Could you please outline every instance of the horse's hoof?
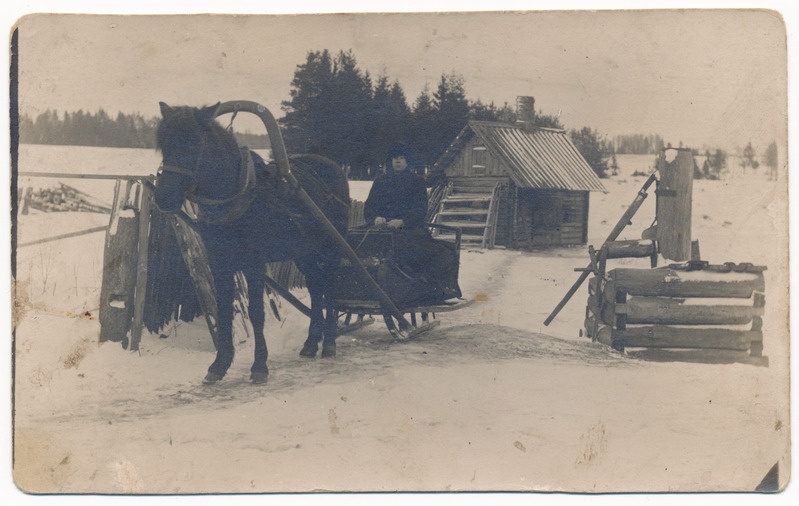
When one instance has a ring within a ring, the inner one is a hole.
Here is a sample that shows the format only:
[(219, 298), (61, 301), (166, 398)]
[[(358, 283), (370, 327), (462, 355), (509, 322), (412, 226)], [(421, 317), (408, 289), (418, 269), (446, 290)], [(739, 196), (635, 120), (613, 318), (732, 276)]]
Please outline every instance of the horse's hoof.
[(254, 384), (263, 384), (267, 382), (268, 376), (268, 372), (251, 372), (250, 380)]
[(209, 372), (205, 377), (203, 380), (203, 384), (208, 385), (214, 384), (220, 381), (224, 376), (216, 373)]
[(301, 350), (299, 354), (303, 357), (311, 358), (315, 358), (318, 350), (318, 345), (314, 344), (310, 344), (306, 343)]
[(331, 358), (336, 356), (336, 346), (334, 345), (324, 345), (323, 348), (321, 355), (321, 358)]

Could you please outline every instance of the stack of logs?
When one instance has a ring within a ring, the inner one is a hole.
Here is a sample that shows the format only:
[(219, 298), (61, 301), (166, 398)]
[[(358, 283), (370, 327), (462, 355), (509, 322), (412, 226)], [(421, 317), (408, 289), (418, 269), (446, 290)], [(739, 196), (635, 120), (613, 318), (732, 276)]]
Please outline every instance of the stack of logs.
[(687, 262), (654, 269), (615, 268), (609, 271), (606, 276), (596, 276), (589, 281), (589, 295), (585, 325), (588, 337), (622, 351), (627, 347), (660, 348), (689, 348), (749, 351), (751, 356), (761, 357), (763, 348), (762, 319), (765, 303), (764, 267), (742, 264), (710, 265), (704, 262)]
[(30, 186), (22, 192), (21, 214), (27, 215), (30, 208), (44, 212), (64, 212), (68, 211), (81, 212), (111, 213), (110, 207), (97, 201), (92, 197), (72, 187), (59, 183), (59, 187), (34, 190)]

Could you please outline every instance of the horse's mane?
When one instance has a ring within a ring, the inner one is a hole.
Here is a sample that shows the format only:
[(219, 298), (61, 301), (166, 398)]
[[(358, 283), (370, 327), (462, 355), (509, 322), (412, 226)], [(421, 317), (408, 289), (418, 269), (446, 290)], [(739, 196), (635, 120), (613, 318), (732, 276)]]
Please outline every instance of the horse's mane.
[(209, 136), (208, 142), (215, 144), (217, 149), (236, 150), (238, 145), (232, 132), (226, 129), (214, 120), (213, 114), (209, 114), (213, 107), (176, 106), (171, 108), (170, 112), (164, 115), (158, 125), (156, 132), (156, 150), (161, 151), (170, 143), (179, 142), (185, 145), (197, 145), (203, 134)]

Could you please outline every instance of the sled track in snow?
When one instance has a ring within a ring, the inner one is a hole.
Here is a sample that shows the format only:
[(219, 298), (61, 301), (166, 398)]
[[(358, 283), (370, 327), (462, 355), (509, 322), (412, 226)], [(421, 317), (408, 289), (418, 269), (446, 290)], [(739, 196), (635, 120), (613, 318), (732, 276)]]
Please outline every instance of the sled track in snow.
[[(200, 383), (200, 373), (197, 383), (174, 390), (174, 385), (161, 388), (146, 399), (126, 399), (102, 407), (108, 417), (118, 420), (133, 417), (161, 416), (166, 411), (189, 405), (203, 404), (211, 411), (228, 408), (232, 404), (240, 404), (255, 401), (265, 396), (279, 396), (309, 390), (320, 384), (330, 385), (365, 382), (403, 368), (414, 367), (441, 368), (442, 374), (447, 374), (447, 368), (457, 364), (497, 363), (510, 360), (544, 361), (548, 363), (583, 364), (587, 367), (642, 367), (643, 363), (625, 357), (598, 344), (565, 340), (546, 335), (498, 325), (457, 325), (448, 327), (440, 327), (434, 332), (410, 341), (396, 342), (381, 334), (366, 331), (341, 338), (337, 358), (311, 360), (288, 356), (270, 358), (270, 379), (265, 385), (252, 385), (249, 381), (249, 356), (238, 356), (227, 376), (218, 384), (207, 386)], [(93, 412), (91, 418), (96, 418), (99, 413)]]

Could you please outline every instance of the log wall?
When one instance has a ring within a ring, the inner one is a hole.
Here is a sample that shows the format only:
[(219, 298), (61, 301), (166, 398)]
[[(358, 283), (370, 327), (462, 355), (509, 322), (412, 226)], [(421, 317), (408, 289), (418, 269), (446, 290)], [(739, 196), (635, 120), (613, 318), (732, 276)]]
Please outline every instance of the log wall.
[(620, 268), (609, 271), (606, 276), (597, 275), (589, 281), (589, 295), (586, 313), (585, 327), (588, 337), (622, 351), (627, 347), (639, 348), (709, 349), (747, 352), (754, 357), (760, 357), (763, 349), (762, 319), (765, 304), (763, 267), (747, 265), (703, 265), (698, 269), (687, 264), (653, 269)]

